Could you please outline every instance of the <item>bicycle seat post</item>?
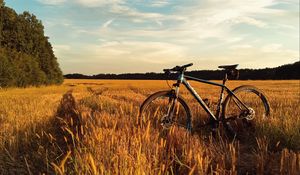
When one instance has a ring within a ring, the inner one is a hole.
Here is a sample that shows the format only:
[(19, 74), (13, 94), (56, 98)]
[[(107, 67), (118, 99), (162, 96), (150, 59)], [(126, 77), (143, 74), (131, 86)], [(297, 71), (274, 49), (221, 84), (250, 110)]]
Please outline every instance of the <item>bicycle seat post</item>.
[(224, 86), (227, 80), (228, 80), (228, 76), (227, 71), (225, 71), (225, 75), (223, 79), (223, 84)]

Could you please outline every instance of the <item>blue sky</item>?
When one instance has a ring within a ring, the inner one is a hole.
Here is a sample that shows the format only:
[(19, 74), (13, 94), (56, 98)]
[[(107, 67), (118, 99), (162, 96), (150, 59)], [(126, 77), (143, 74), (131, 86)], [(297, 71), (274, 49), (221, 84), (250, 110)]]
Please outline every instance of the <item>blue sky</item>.
[(292, 62), (299, 61), (299, 0), (173, 0), (72, 0), (6, 0), (6, 5), (13, 8), (19, 13), (28, 11), (36, 15), (44, 23), (46, 35), (50, 37), (50, 41), (64, 73), (81, 73), (88, 74), (134, 72), (161, 72), (162, 69), (182, 64), (193, 62), (195, 66), (191, 69), (217, 69), (217, 65), (239, 63), (241, 68), (256, 68), (273, 67)]

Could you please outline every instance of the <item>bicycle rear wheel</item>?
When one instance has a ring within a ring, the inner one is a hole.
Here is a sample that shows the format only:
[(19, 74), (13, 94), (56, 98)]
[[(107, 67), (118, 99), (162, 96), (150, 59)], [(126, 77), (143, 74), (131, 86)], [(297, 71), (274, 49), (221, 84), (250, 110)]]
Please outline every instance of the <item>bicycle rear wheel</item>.
[(181, 96), (178, 97), (175, 105), (174, 112), (172, 117), (168, 116), (168, 114), (172, 104), (176, 97), (175, 96), (174, 91), (161, 91), (153, 94), (146, 99), (143, 103), (140, 108), (140, 114), (139, 123), (141, 127), (146, 127), (149, 123), (154, 128), (160, 132), (163, 131), (168, 130), (173, 127), (186, 130), (191, 131), (192, 127), (191, 122), (191, 113), (190, 109), (186, 103)]
[(270, 112), (270, 106), (268, 101), (266, 97), (262, 91), (253, 86), (245, 85), (235, 88), (233, 91), (236, 96), (248, 107), (249, 111), (242, 106), (238, 101), (238, 100), (233, 97), (233, 95), (228, 95), (224, 102), (223, 111), (223, 117), (224, 125), (230, 137), (236, 137), (240, 138), (252, 135), (255, 129), (255, 125), (264, 121), (269, 118)]

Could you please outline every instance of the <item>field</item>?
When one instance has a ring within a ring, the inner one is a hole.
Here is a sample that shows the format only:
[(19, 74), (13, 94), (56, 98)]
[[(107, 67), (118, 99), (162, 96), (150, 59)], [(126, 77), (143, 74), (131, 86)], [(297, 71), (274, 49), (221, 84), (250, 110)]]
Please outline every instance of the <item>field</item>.
[[(212, 138), (206, 128), (190, 134), (180, 130), (171, 130), (167, 135), (162, 137), (149, 125), (145, 129), (137, 126), (139, 107), (146, 97), (156, 91), (169, 88), (165, 81), (101, 80), (65, 80), (64, 85), (21, 89), (0, 89), (0, 174), (156, 174), (296, 174), (300, 172), (300, 80), (282, 81), (237, 81), (229, 82), (229, 87), (233, 88), (243, 84), (253, 85), (264, 91), (268, 98), (272, 109), (270, 119), (256, 124), (253, 138), (232, 141), (222, 137)], [(207, 116), (196, 104), (195, 100), (185, 91), (181, 92), (192, 109), (194, 126), (206, 120)], [(219, 90), (206, 85), (192, 83), (198, 93), (204, 98), (216, 101)]]

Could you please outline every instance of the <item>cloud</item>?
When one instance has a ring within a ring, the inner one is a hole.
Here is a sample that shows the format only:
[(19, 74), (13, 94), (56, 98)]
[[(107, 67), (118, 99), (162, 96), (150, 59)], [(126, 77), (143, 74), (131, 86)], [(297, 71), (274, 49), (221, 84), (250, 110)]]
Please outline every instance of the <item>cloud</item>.
[(123, 3), (123, 0), (75, 0), (75, 2), (86, 7), (101, 7), (114, 4), (119, 4)]
[(65, 44), (59, 45), (55, 44), (57, 45), (53, 45), (53, 49), (55, 54), (62, 55), (66, 53), (67, 52), (71, 52), (71, 46), (69, 45), (65, 45), (67, 44), (63, 45)]
[(65, 50), (59, 53), (65, 57), (61, 63), (65, 73), (79, 72), (88, 74), (105, 73), (139, 72), (161, 72), (163, 67), (165, 68), (190, 62), (186, 57), (187, 53), (186, 47), (163, 42), (123, 41), (125, 42), (111, 41), (100, 44), (89, 44), (79, 47), (75, 47), (69, 51)]
[(239, 45), (235, 45), (228, 47), (233, 50), (240, 49), (246, 49), (253, 48), (253, 46), (249, 44), (243, 44)]
[(110, 10), (110, 12), (121, 15), (121, 17), (131, 17), (149, 19), (154, 19), (152, 20), (160, 19), (164, 17), (165, 16), (159, 13), (145, 12), (141, 12), (133, 8), (131, 8), (127, 6), (118, 4), (113, 4)]
[[(226, 54), (226, 57), (233, 62), (241, 63), (241, 67), (246, 68), (256, 68), (273, 67), (288, 63), (296, 62), (298, 58), (299, 60), (299, 51), (294, 50), (286, 48), (281, 44), (275, 43), (271, 43), (265, 45), (259, 46), (247, 45), (235, 45), (231, 47), (231, 51)], [(216, 57), (220, 57), (218, 56), (213, 56)], [(222, 59), (217, 58), (220, 60)]]
[[(138, 37), (167, 40), (171, 42), (198, 43), (199, 41), (210, 37), (224, 39), (230, 37), (232, 34), (231, 30), (237, 24), (246, 24), (261, 28), (267, 27), (268, 25), (266, 21), (256, 19), (256, 16), (264, 15), (268, 15), (279, 12), (281, 11), (266, 8), (274, 3), (266, 0), (260, 2), (247, 1), (243, 2), (237, 1), (205, 1), (198, 4), (193, 4), (189, 6), (179, 7), (175, 14), (170, 14), (147, 12), (142, 12), (134, 8), (127, 6), (124, 4), (112, 5), (109, 11), (114, 14), (119, 14), (119, 18), (137, 23), (148, 23), (152, 21), (153, 25), (148, 28), (135, 29), (135, 24), (131, 28), (127, 28), (123, 30), (119, 28), (115, 29), (111, 28), (109, 31), (93, 32), (100, 35), (111, 36), (119, 36)], [(156, 28), (154, 24), (158, 24)], [(167, 26), (164, 24), (170, 24)]]
[(102, 26), (102, 28), (106, 28), (115, 20), (113, 19), (106, 21)]
[(51, 5), (57, 5), (62, 4), (68, 0), (38, 0), (39, 2), (44, 4)]
[(266, 45), (262, 47), (262, 51), (268, 53), (276, 53), (281, 51), (282, 49), (282, 44), (269, 44), (267, 45)]
[(285, 59), (292, 59), (299, 58), (300, 51), (298, 49), (298, 51), (286, 48), (281, 44), (273, 43), (265, 45), (261, 48), (261, 52), (266, 54), (271, 55), (275, 57), (281, 57)]
[(267, 26), (268, 25), (264, 22), (260, 20), (255, 19), (250, 17), (242, 17), (238, 18), (234, 21), (237, 23), (244, 23), (250, 25), (251, 25), (262, 28)]
[(152, 42), (130, 41), (119, 42), (113, 41), (115, 42), (106, 42), (100, 45), (88, 45), (85, 49), (86, 51), (98, 59), (110, 59), (108, 60), (117, 59), (128, 59), (132, 60), (141, 61), (145, 63), (161, 64), (165, 64), (171, 59), (175, 62), (181, 62), (185, 60), (187, 55), (185, 47), (168, 43), (162, 42)]
[[(129, 64), (138, 64), (141, 69), (146, 67), (157, 71), (169, 64), (176, 64), (192, 62), (203, 66), (198, 68), (216, 68), (217, 64), (244, 63), (248, 67), (263, 66), (267, 64), (276, 66), (293, 58), (297, 58), (299, 44), (296, 40), (299, 36), (299, 9), (295, 11), (294, 4), (300, 4), (296, 1), (250, 0), (225, 0), (181, 1), (155, 0), (151, 1), (139, 0), (114, 0), (110, 1), (104, 0), (48, 0), (40, 2), (53, 5), (72, 5), (72, 11), (65, 12), (61, 16), (64, 20), (55, 18), (44, 22), (60, 35), (49, 36), (53, 40), (56, 54), (66, 60), (92, 66), (92, 63), (99, 63), (124, 66), (128, 63), (127, 68), (119, 71), (129, 71)], [(62, 42), (64, 36), (69, 41)], [(105, 71), (110, 72), (108, 65)], [(72, 47), (67, 46), (72, 42)], [(59, 26), (63, 26), (63, 30)]]
[(171, 3), (167, 1), (169, 0), (155, 0), (151, 1), (151, 2), (150, 6), (155, 7), (162, 7), (166, 6), (170, 4)]

